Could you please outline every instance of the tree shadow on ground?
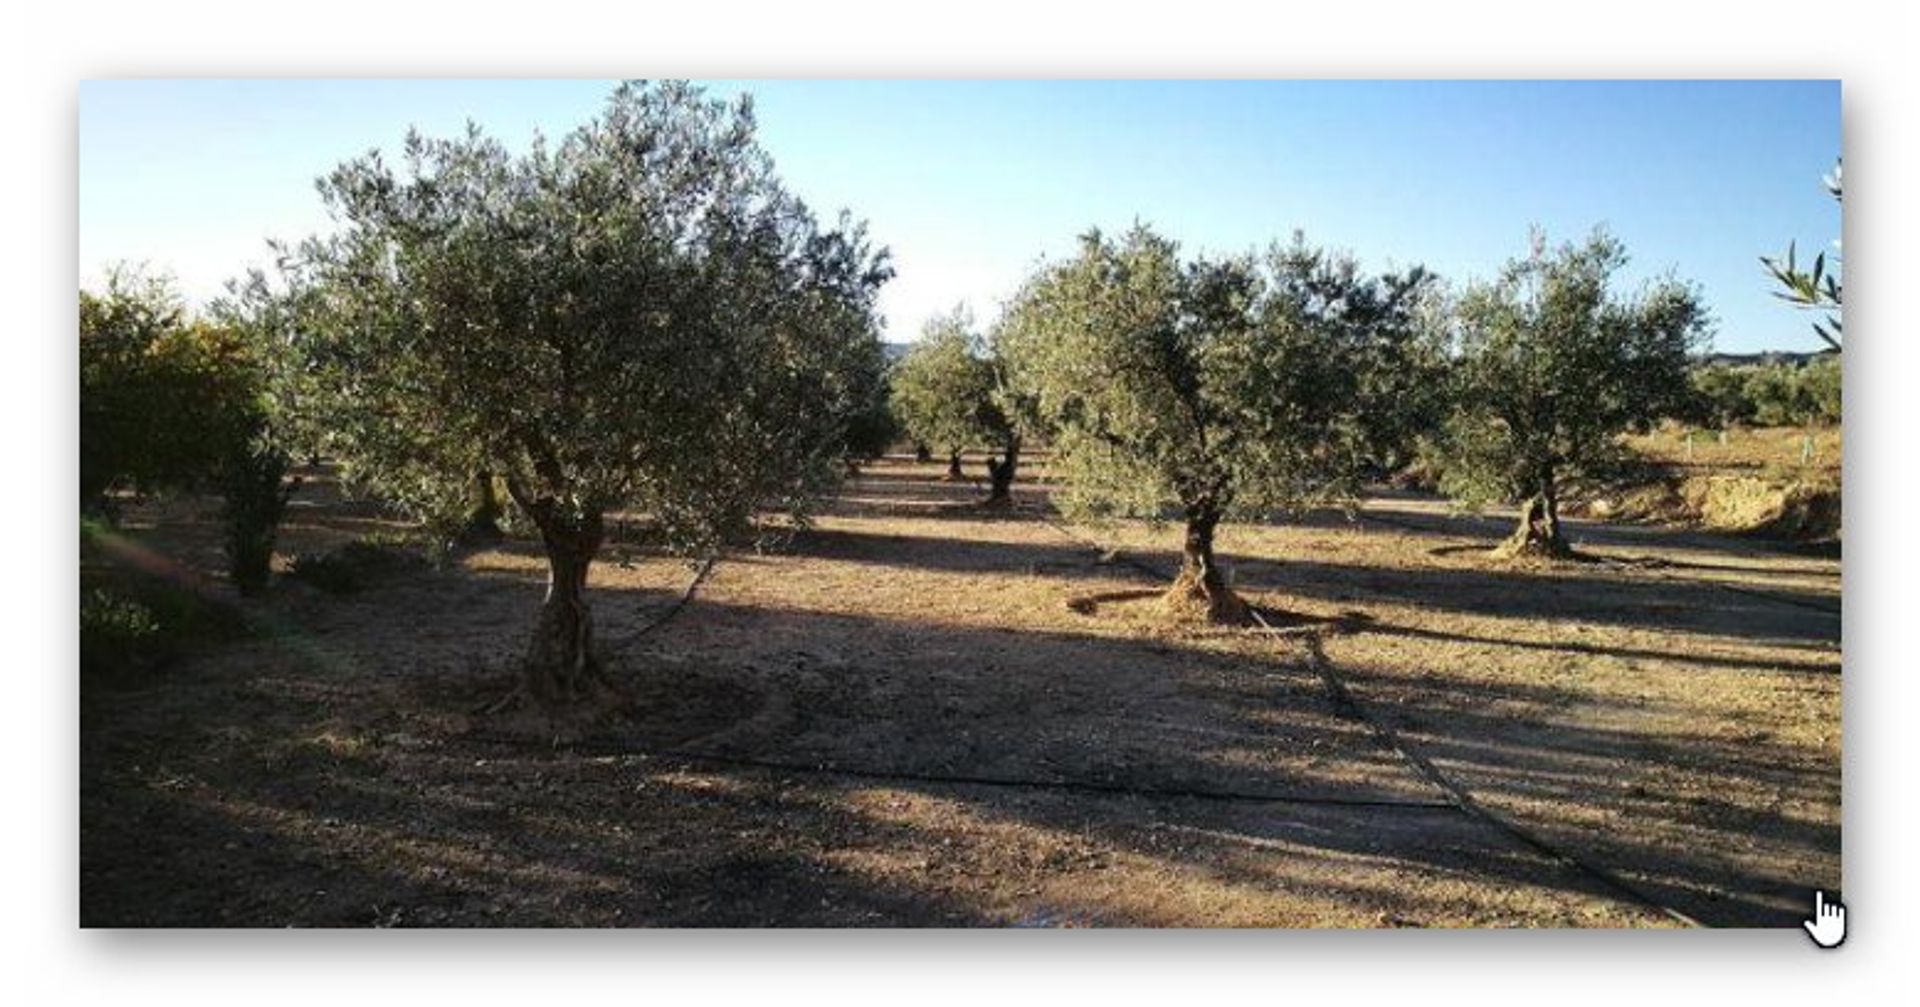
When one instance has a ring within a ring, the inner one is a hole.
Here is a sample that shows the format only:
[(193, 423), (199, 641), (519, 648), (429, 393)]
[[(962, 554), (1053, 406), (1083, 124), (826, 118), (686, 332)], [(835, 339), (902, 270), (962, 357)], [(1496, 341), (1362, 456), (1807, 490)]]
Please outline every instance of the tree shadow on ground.
[[(476, 688), (514, 651), (536, 589), (525, 577), (454, 570), (420, 575), (352, 599), (306, 599), (279, 614), (292, 628), (196, 666), (149, 691), (89, 696), (82, 733), (82, 909), (85, 925), (340, 923), (750, 925), (968, 924), (1071, 920), (1099, 923), (1380, 921), (1582, 922), (1599, 906), (1616, 922), (1651, 919), (1599, 883), (1454, 810), (1355, 806), (1342, 801), (1434, 801), (1439, 795), (1329, 696), (1299, 647), (1223, 651), (1179, 641), (936, 624), (698, 600), (662, 632), (623, 641), (620, 630), (666, 602), (668, 591), (596, 591), (616, 669), (641, 695), (640, 713), (576, 750), (531, 737), (492, 737), (470, 711)], [(1838, 887), (1839, 832), (1789, 809), (1837, 804), (1839, 772), (1772, 745), (1578, 723), (1553, 711), (1607, 702), (1569, 688), (1488, 686), (1433, 669), (1341, 668), (1356, 693), (1492, 807), (1628, 877), (1658, 900), (1716, 925), (1792, 925), (1806, 887)], [(382, 613), (418, 612), (437, 603), (432, 629), (402, 623), (394, 632), (434, 638), (403, 650), (349, 631)], [(992, 545), (959, 561), (961, 569), (1004, 569)], [(1059, 787), (1077, 781), (1156, 792), (1089, 794)], [(1019, 780), (1031, 786), (941, 782), (941, 776)], [(836, 775), (836, 769), (898, 775), (890, 780)], [(1181, 791), (1241, 794), (1239, 799), (1171, 796)]]
[[(1601, 569), (1489, 569), (1463, 563), (1430, 566), (1382, 567), (1303, 558), (1269, 559), (1222, 551), (1242, 591), (1272, 591), (1343, 604), (1387, 602), (1445, 611), (1521, 619), (1564, 620), (1755, 639), (1836, 642), (1839, 638), (1839, 615), (1824, 609), (1834, 598), (1833, 594), (1770, 586), (1765, 597), (1734, 593), (1691, 581)], [(812, 529), (795, 538), (789, 552), (796, 556), (961, 573), (1026, 573), (1102, 581), (1146, 576), (1121, 562), (1105, 561), (1085, 544), (1061, 540), (1059, 544), (878, 533), (845, 529)], [(1125, 555), (1170, 577), (1180, 561), (1173, 550), (1130, 550)]]
[[(1780, 555), (1841, 559), (1841, 544), (1836, 541), (1806, 542), (1770, 537), (1762, 534), (1712, 531), (1652, 524), (1637, 524), (1562, 515), (1563, 528), (1575, 545), (1742, 554), (1757, 557)], [(1495, 544), (1513, 532), (1517, 516), (1504, 510), (1483, 512), (1452, 511), (1446, 498), (1436, 494), (1374, 486), (1367, 491), (1365, 508), (1352, 514), (1330, 510), (1314, 512), (1303, 519), (1318, 524), (1364, 522), (1415, 534), (1483, 539)], [(1779, 568), (1761, 568), (1769, 572), (1787, 572)], [(1825, 569), (1813, 568), (1806, 572), (1825, 573)]]

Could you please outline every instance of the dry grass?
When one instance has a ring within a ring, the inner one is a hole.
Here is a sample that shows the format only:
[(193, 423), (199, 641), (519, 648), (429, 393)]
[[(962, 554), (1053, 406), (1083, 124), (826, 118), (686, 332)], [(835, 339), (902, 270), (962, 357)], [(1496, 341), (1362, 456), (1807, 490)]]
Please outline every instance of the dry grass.
[[(286, 581), (247, 612), (262, 633), (203, 653), (143, 683), (83, 687), (82, 913), (85, 924), (556, 925), (1659, 926), (1669, 920), (1459, 810), (1327, 690), (1310, 652), (1314, 638), (1356, 702), (1493, 810), (1708, 924), (1794, 926), (1810, 887), (1839, 887), (1839, 565), (1709, 536), (1571, 522), (1577, 546), (1618, 562), (1511, 569), (1480, 556), (1505, 521), (1451, 518), (1433, 500), (1380, 497), (1355, 522), (1330, 514), (1282, 526), (1223, 528), (1219, 547), (1247, 601), (1316, 635), (1169, 626), (1155, 613), (1179, 540), (1171, 527), (1062, 528), (1048, 521), (1044, 488), (1026, 482), (1011, 514), (969, 509), (983, 488), (939, 482), (943, 467), (892, 460), (873, 465), (786, 554), (728, 557), (672, 623), (634, 636), (686, 581), (685, 564), (643, 554), (596, 565), (590, 585), (612, 669), (641, 696), (634, 719), (565, 748), (472, 711), (508, 679), (541, 589), (538, 555), (514, 542), (335, 598)], [(189, 503), (135, 522), (134, 538), (190, 570), (218, 569), (209, 515)], [(285, 551), (313, 548), (389, 525), (375, 510), (334, 500), (322, 490), (292, 516)]]
[(1843, 432), (1839, 426), (1816, 427), (1809, 430), (1796, 427), (1737, 428), (1724, 431), (1698, 430), (1684, 425), (1668, 424), (1647, 434), (1627, 437), (1627, 443), (1637, 453), (1653, 461), (1721, 472), (1764, 470), (1792, 470), (1804, 468), (1837, 473), (1842, 463)]

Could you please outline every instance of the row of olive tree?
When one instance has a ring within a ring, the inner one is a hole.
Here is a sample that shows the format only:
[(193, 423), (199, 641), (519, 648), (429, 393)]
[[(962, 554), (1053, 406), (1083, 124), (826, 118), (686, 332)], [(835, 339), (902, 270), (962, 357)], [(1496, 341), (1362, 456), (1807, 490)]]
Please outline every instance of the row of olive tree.
[[(1671, 277), (1622, 293), (1614, 279), (1628, 260), (1622, 244), (1603, 233), (1554, 249), (1541, 238), (1495, 277), (1451, 296), (1423, 269), (1366, 277), (1351, 258), (1312, 248), (1300, 237), (1261, 256), (1183, 259), (1176, 244), (1143, 226), (1117, 238), (1089, 233), (1074, 258), (1043, 267), (1025, 283), (984, 338), (962, 311), (936, 319), (895, 375), (894, 404), (912, 435), (950, 450), (1005, 439), (1012, 460), (1022, 435), (1048, 439), (1067, 484), (1058, 499), (1070, 515), (1180, 516), (1186, 528), (1183, 568), (1170, 598), (1229, 621), (1243, 616), (1212, 554), (1220, 521), (1354, 501), (1361, 477), (1397, 467), (1421, 449), (1438, 459), (1445, 489), (1467, 506), (1519, 500), (1522, 517), (1501, 553), (1561, 556), (1571, 551), (1558, 519), (1561, 487), (1611, 471), (1625, 458), (1620, 436), (1689, 405), (1689, 360), (1705, 345), (1709, 326), (1696, 291)], [(994, 497), (1006, 496), (996, 461)]]
[[(757, 139), (750, 102), (721, 103), (682, 83), (622, 85), (599, 117), (560, 140), (517, 155), (473, 128), (454, 140), (410, 136), (398, 169), (374, 153), (344, 164), (320, 184), (336, 228), (281, 251), (279, 268), (241, 284), (217, 314), (269, 360), (279, 459), (293, 445), (339, 459), (345, 478), (439, 528), (458, 527), (497, 484), (545, 547), (549, 582), (524, 659), (523, 692), (544, 705), (608, 694), (584, 587), (612, 511), (643, 514), (678, 553), (707, 553), (775, 513), (801, 521), (867, 442), (884, 436), (883, 400), (914, 439), (948, 450), (994, 444), (994, 500), (1007, 500), (1024, 438), (1045, 436), (1066, 479), (1062, 507), (1077, 515), (1178, 516), (1187, 529), (1183, 565), (1169, 601), (1223, 621), (1245, 616), (1212, 551), (1220, 522), (1352, 500), (1368, 467), (1405, 456), (1418, 439), (1438, 444), (1464, 498), (1505, 495), (1528, 500), (1513, 550), (1562, 552), (1555, 485), (1606, 459), (1620, 431), (1660, 414), (1705, 326), (1697, 297), (1670, 280), (1624, 299), (1609, 284), (1625, 255), (1610, 238), (1532, 254), (1452, 300), (1424, 269), (1376, 276), (1299, 238), (1258, 255), (1192, 259), (1150, 228), (1084, 236), (1075, 256), (1039, 267), (983, 336), (963, 312), (941, 319), (885, 382), (875, 298), (891, 269), (850, 218), (827, 228), (781, 184)], [(249, 477), (278, 489), (281, 476), (262, 467)]]
[(968, 309), (961, 307), (927, 322), (920, 340), (896, 364), (890, 376), (890, 406), (902, 431), (918, 445), (937, 445), (948, 455), (948, 480), (962, 480), (961, 453), (969, 447), (987, 445), (995, 452), (987, 461), (990, 490), (984, 506), (997, 507), (1011, 504), (1011, 488), (1017, 472), (1024, 438), (1036, 424), (1023, 415), (1025, 398), (1011, 384), (998, 328), (989, 337), (979, 334)]

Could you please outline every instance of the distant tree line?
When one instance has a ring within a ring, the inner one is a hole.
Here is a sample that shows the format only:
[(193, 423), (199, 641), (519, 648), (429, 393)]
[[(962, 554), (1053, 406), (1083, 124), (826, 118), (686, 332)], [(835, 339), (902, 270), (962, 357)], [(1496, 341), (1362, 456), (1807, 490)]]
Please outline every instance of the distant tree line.
[(1692, 391), (1691, 408), (1675, 416), (1679, 419), (1717, 429), (1753, 426), (1829, 426), (1842, 422), (1842, 360), (1837, 352), (1799, 363), (1781, 362), (1750, 364), (1705, 363), (1695, 367), (1690, 376)]

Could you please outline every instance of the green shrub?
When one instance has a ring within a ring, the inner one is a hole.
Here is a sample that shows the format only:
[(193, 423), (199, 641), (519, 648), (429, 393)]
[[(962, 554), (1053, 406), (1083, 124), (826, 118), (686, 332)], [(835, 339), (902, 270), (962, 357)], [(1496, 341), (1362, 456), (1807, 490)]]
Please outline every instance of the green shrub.
[(196, 645), (236, 637), (244, 633), (244, 625), (234, 610), (208, 600), (189, 589), (153, 575), (113, 569), (95, 569), (84, 576), (80, 602), (80, 634), (81, 668), (84, 675), (122, 678), (148, 673), (169, 665)]
[(424, 559), (409, 547), (388, 543), (393, 540), (389, 536), (370, 536), (323, 552), (300, 554), (291, 565), (287, 575), (330, 594), (348, 594), (360, 591), (382, 578), (424, 565)]
[(290, 461), (286, 454), (259, 440), (237, 451), (221, 466), (220, 472), (229, 574), (242, 594), (259, 594), (268, 583), (278, 527), (289, 497), (299, 484), (297, 479), (290, 482), (284, 478)]
[(158, 619), (151, 610), (139, 602), (103, 588), (95, 588), (82, 594), (80, 613), (80, 639), (83, 670), (92, 673), (121, 673), (135, 670), (160, 656), (155, 645), (161, 631)]

